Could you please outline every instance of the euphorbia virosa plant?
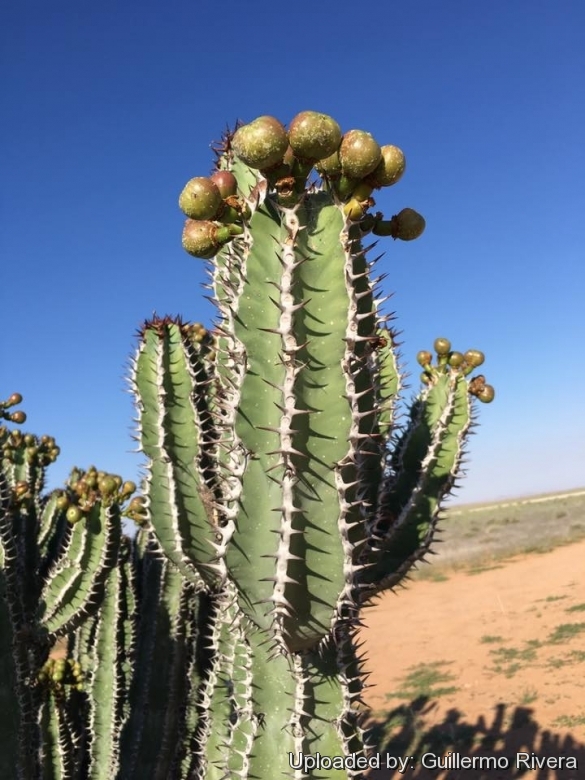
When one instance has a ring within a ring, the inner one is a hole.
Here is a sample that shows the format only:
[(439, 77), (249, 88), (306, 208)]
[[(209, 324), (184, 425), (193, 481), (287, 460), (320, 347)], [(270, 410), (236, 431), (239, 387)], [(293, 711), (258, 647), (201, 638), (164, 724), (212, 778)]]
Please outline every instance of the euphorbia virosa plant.
[[(3, 562), (7, 582), (18, 583), (25, 549), (35, 562), (28, 612), (14, 606), (17, 587), (6, 587), (4, 624), (10, 626), (17, 694), (7, 704), (20, 707), (26, 679), (38, 679), (24, 709), (44, 714), (36, 720), (20, 712), (20, 753), (12, 750), (11, 767), (25, 766), (23, 734), (36, 745), (42, 759), (27, 759), (35, 777), (193, 778), (360, 777), (368, 749), (363, 727), (363, 663), (355, 643), (361, 608), (376, 595), (398, 584), (431, 547), (442, 501), (453, 487), (472, 420), (474, 399), (489, 403), (495, 394), (482, 375), (470, 376), (485, 360), (480, 351), (455, 352), (446, 338), (435, 340), (434, 353), (419, 351), (423, 385), (401, 427), (393, 419), (403, 379), (397, 367), (396, 335), (389, 326), (367, 244), (372, 235), (412, 241), (424, 232), (424, 218), (408, 207), (388, 218), (373, 210), (375, 190), (397, 184), (405, 170), (405, 155), (395, 145), (382, 146), (365, 130), (344, 132), (330, 116), (304, 110), (286, 127), (273, 117), (261, 117), (223, 137), (212, 176), (191, 178), (178, 199), (186, 215), (182, 244), (189, 253), (207, 261), (217, 319), (212, 329), (174, 317), (155, 317), (143, 324), (130, 378), (138, 408), (138, 438), (148, 463), (143, 495), (128, 501), (136, 486), (95, 470), (75, 473), (62, 494), (41, 495), (42, 484), (4, 462)], [(97, 584), (70, 576), (67, 603), (60, 603), (50, 579), (73, 565), (72, 539), (81, 549), (99, 549), (98, 534), (117, 527), (123, 513), (140, 522), (135, 540), (107, 532), (108, 556), (90, 555)], [(23, 653), (20, 643), (24, 618), (34, 640), (35, 653)], [(318, 754), (332, 760), (320, 769), (298, 757)], [(67, 660), (54, 659), (54, 642), (61, 637)], [(51, 624), (40, 601), (46, 591), (52, 598)]]

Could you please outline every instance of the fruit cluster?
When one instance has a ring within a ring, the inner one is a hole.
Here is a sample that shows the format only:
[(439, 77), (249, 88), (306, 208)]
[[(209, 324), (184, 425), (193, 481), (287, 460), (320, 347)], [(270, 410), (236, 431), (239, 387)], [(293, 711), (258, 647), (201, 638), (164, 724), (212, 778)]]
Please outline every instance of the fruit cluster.
[(69, 686), (73, 689), (79, 692), (84, 691), (84, 675), (80, 664), (77, 660), (58, 658), (60, 659), (49, 658), (44, 664), (38, 674), (37, 680), (40, 684), (45, 686), (56, 695), (62, 695), (65, 690), (65, 686)]
[[(486, 359), (483, 352), (473, 349), (468, 350), (464, 353), (451, 350), (451, 343), (448, 339), (440, 337), (435, 340), (433, 345), (437, 358), (436, 365), (432, 365), (433, 356), (430, 351), (422, 350), (417, 353), (417, 361), (424, 369), (420, 378), (424, 384), (430, 385), (437, 376), (452, 371), (456, 371), (467, 377), (476, 368), (482, 365)], [(483, 403), (489, 403), (494, 400), (495, 392), (494, 387), (486, 383), (483, 374), (469, 380), (469, 393), (475, 396)]]
[[(270, 116), (262, 116), (238, 128), (226, 138), (222, 150), (234, 155), (249, 168), (259, 172), (266, 181), (269, 193), (273, 195), (280, 206), (293, 208), (306, 194), (308, 176), (314, 168), (321, 178), (321, 188), (328, 190), (343, 207), (346, 218), (352, 222), (360, 222), (363, 228), (377, 235), (409, 240), (419, 237), (425, 228), (425, 219), (412, 209), (406, 208), (386, 221), (381, 213), (372, 214), (368, 210), (376, 204), (372, 197), (373, 190), (394, 185), (403, 175), (406, 163), (402, 150), (392, 144), (381, 146), (370, 133), (355, 128), (343, 134), (336, 121), (330, 116), (312, 111), (303, 111), (294, 117), (287, 130), (279, 120)], [(193, 178), (185, 186), (179, 198), (179, 206), (187, 217), (183, 232), (183, 246), (191, 255), (208, 260), (236, 236), (241, 235), (251, 214), (251, 203), (246, 200), (249, 193), (243, 192), (232, 170), (220, 169), (210, 176)], [(224, 155), (219, 165), (226, 165)]]
[(13, 412), (6, 411), (9, 409), (22, 403), (23, 398), (20, 393), (13, 393), (6, 401), (0, 401), (0, 419), (4, 419), (17, 424), (23, 424), (26, 420), (26, 413), (20, 410)]
[[(73, 526), (83, 519), (91, 510), (94, 505), (99, 501), (106, 506), (116, 503), (123, 504), (136, 490), (136, 484), (131, 481), (124, 482), (120, 476), (97, 470), (95, 466), (90, 466), (86, 472), (75, 470), (75, 478), (71, 480), (70, 487), (59, 494), (56, 501), (58, 510), (66, 511), (67, 521)], [(133, 505), (133, 512), (137, 507), (135, 497), (126, 508), (125, 515)]]
[(0, 426), (0, 451), (2, 459), (10, 463), (25, 463), (42, 468), (56, 461), (60, 451), (52, 436), (45, 435), (38, 437), (29, 433), (23, 434), (19, 429), (9, 430), (4, 426)]

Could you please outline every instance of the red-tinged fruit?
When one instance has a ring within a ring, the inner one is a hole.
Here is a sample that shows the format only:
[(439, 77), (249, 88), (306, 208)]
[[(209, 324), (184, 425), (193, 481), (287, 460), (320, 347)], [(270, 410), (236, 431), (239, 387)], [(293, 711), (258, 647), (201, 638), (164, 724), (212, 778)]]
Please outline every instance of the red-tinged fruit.
[(215, 184), (219, 191), (222, 199), (237, 195), (238, 183), (234, 174), (230, 171), (224, 170), (214, 172), (210, 177), (210, 180)]
[(216, 183), (209, 178), (203, 177), (195, 177), (186, 184), (179, 198), (179, 205), (184, 214), (188, 217), (195, 220), (210, 220), (214, 218), (222, 205), (222, 196)]
[(339, 155), (343, 172), (347, 177), (361, 179), (373, 172), (381, 161), (381, 148), (371, 134), (361, 130), (350, 130), (343, 136), (339, 150)]
[(262, 170), (270, 168), (282, 161), (289, 145), (288, 135), (284, 127), (276, 118), (269, 116), (261, 116), (250, 123), (242, 126), (235, 132), (231, 142), (232, 148), (237, 156), (250, 168)]
[(328, 115), (312, 111), (305, 111), (296, 115), (289, 125), (289, 142), (295, 155), (301, 159), (316, 161), (327, 158), (335, 152), (340, 146), (342, 135), (340, 127), (336, 121)]

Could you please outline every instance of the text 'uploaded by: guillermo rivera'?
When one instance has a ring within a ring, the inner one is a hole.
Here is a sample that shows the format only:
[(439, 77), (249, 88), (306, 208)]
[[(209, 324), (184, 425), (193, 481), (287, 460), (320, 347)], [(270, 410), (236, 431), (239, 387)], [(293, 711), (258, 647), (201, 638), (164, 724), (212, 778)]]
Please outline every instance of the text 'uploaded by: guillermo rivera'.
[(378, 754), (368, 757), (361, 755), (337, 756), (328, 756), (320, 754), (289, 753), (289, 764), (291, 768), (307, 773), (313, 770), (345, 769), (350, 770), (385, 769), (393, 770), (403, 774), (420, 766), (426, 769), (470, 769), (493, 770), (511, 769), (524, 770), (553, 769), (578, 769), (577, 757), (567, 755), (542, 757), (532, 752), (517, 752), (514, 757), (504, 756), (468, 756), (450, 751), (442, 755), (428, 752), (419, 757), (411, 756), (395, 756)]

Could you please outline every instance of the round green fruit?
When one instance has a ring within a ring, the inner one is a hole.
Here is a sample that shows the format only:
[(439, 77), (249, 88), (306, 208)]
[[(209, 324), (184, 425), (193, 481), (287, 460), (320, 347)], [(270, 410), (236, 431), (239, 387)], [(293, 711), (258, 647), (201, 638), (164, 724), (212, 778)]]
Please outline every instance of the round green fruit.
[(189, 254), (202, 259), (208, 259), (214, 257), (224, 244), (232, 237), (228, 227), (220, 226), (208, 221), (198, 221), (188, 219), (185, 224), (183, 231), (182, 242), (183, 247)]
[(342, 169), (338, 150), (336, 151), (329, 156), (316, 163), (315, 167), (319, 174), (333, 177), (342, 174)]
[(424, 218), (414, 210), (410, 208), (406, 208), (401, 210), (398, 214), (393, 216), (391, 221), (393, 226), (393, 230), (392, 234), (395, 239), (399, 239), (405, 241), (413, 240), (419, 237), (424, 231), (426, 224)]
[(121, 488), (121, 495), (127, 497), (131, 495), (136, 491), (137, 487), (135, 482), (131, 481), (125, 481)]
[(486, 383), (477, 394), (477, 398), (483, 403), (490, 403), (494, 400), (495, 396), (495, 391), (494, 387)]
[(66, 518), (68, 522), (72, 525), (74, 525), (79, 522), (82, 518), (82, 512), (78, 506), (70, 506), (66, 513)]
[(434, 349), (438, 356), (444, 356), (448, 354), (451, 350), (451, 342), (446, 338), (439, 337), (435, 340), (433, 345)]
[(382, 157), (381, 148), (371, 134), (361, 130), (350, 130), (343, 136), (339, 150), (339, 155), (343, 172), (347, 177), (359, 179), (363, 178), (374, 171), (380, 162)]
[(289, 142), (295, 155), (301, 159), (316, 161), (327, 158), (339, 148), (342, 136), (341, 130), (337, 122), (328, 115), (312, 111), (305, 111), (296, 115), (289, 125)]
[(236, 131), (232, 139), (232, 147), (236, 155), (250, 168), (262, 170), (269, 168), (281, 162), (289, 145), (288, 135), (284, 127), (276, 118), (269, 116), (261, 116), (250, 123), (242, 126)]
[(430, 366), (432, 361), (432, 356), (431, 352), (424, 350), (420, 350), (417, 354), (416, 358), (418, 363), (423, 367)]
[(466, 352), (464, 356), (465, 362), (470, 366), (475, 368), (480, 366), (484, 363), (485, 359), (484, 353), (478, 350), (471, 349)]
[(67, 496), (66, 495), (62, 495), (57, 498), (56, 503), (56, 507), (61, 511), (66, 510), (69, 506), (69, 500)]
[(367, 177), (368, 181), (372, 186), (377, 188), (390, 186), (398, 182), (404, 173), (405, 169), (405, 156), (401, 149), (393, 145), (383, 145), (381, 149), (382, 158), (372, 173)]
[(184, 214), (188, 217), (195, 220), (209, 220), (213, 219), (219, 210), (222, 204), (222, 196), (216, 183), (209, 178), (203, 177), (195, 177), (186, 184), (179, 198), (179, 205)]
[(104, 477), (98, 481), (98, 487), (103, 496), (107, 496), (113, 494), (116, 490), (117, 486), (116, 481), (112, 475)]
[(461, 366), (465, 362), (465, 358), (463, 354), (457, 351), (453, 351), (449, 353), (448, 364), (452, 367), (457, 368)]

